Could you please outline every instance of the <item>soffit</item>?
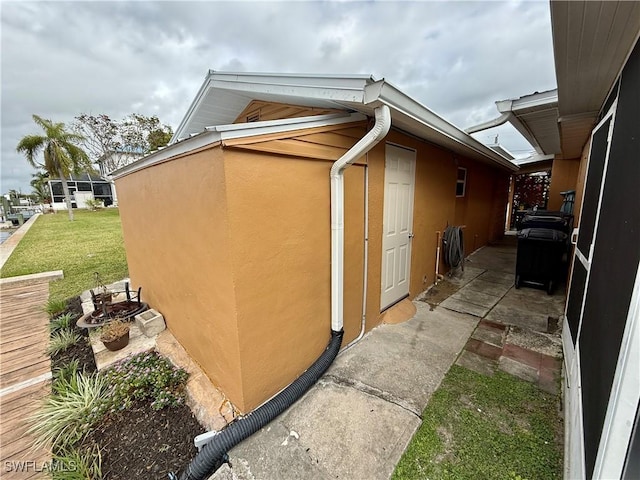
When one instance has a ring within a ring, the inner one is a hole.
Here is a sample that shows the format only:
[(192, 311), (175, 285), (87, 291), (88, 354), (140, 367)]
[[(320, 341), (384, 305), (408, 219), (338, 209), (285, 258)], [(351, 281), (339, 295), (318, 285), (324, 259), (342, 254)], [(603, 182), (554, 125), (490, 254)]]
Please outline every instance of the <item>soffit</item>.
[(613, 85), (640, 31), (640, 2), (614, 2), (604, 1), (582, 2), (559, 2), (551, 1), (551, 15), (556, 73), (557, 78), (562, 148), (564, 158), (580, 157), (582, 147), (590, 134), (600, 109)]

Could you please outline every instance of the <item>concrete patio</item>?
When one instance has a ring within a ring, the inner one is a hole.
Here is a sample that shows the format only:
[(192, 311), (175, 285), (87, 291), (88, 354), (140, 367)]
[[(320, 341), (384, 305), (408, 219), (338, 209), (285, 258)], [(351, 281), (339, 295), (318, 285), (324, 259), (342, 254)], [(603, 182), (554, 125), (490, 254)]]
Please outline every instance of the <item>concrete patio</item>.
[(388, 479), (421, 422), (421, 413), (453, 363), (491, 376), (498, 368), (537, 384), (547, 392), (556, 393), (561, 362), (561, 351), (557, 320), (564, 306), (564, 288), (560, 287), (555, 295), (549, 297), (544, 290), (513, 287), (516, 248), (508, 238), (504, 244), (483, 248), (468, 258), (463, 274), (445, 280), (456, 292), (436, 304), (429, 303), (425, 293), (414, 301), (418, 312), (410, 321), (396, 325), (383, 325), (370, 332), (358, 343), (340, 354), (322, 379), (293, 406), (269, 425), (237, 446), (229, 454), (231, 460), (213, 475), (213, 479), (236, 479), (309, 478)]

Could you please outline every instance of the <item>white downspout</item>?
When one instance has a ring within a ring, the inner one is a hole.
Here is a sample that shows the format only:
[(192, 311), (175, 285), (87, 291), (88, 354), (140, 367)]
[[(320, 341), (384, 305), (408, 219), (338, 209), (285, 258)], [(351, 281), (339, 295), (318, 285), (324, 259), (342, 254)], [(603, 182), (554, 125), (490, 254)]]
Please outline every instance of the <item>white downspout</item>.
[(344, 279), (344, 170), (372, 148), (387, 135), (391, 125), (391, 115), (388, 106), (384, 105), (375, 109), (375, 124), (371, 130), (332, 165), (330, 174), (331, 186), (331, 327), (334, 332), (342, 331), (343, 327)]

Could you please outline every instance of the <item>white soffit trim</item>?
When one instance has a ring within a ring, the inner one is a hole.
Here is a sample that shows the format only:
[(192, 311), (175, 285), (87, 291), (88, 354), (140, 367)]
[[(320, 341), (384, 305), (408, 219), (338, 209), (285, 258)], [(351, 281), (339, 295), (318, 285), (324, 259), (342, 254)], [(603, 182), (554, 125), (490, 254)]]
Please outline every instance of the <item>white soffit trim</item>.
[(350, 114), (334, 114), (304, 117), (300, 117), (289, 119), (245, 123), (206, 127), (205, 131), (170, 145), (120, 169), (113, 172), (113, 178), (117, 179), (132, 173), (175, 157), (220, 141), (237, 138), (241, 138), (308, 129), (312, 128), (358, 122), (368, 119), (365, 115), (358, 113)]
[(364, 88), (367, 83), (375, 80), (369, 75), (318, 75), (221, 72), (210, 70), (205, 78), (204, 82), (171, 139), (170, 143), (174, 143), (186, 135), (188, 125), (195, 114), (203, 105), (206, 101), (208, 92), (212, 89), (232, 92), (249, 96), (269, 96), (274, 98), (301, 99), (316, 99), (327, 103), (338, 102), (347, 102), (364, 103)]
[(558, 126), (558, 94), (557, 89), (541, 92), (537, 92), (514, 99), (496, 101), (497, 110), (502, 114), (511, 114), (508, 120), (517, 131), (529, 142), (538, 154), (550, 154), (561, 153), (560, 144), (560, 134)]
[(385, 82), (382, 87), (378, 97), (381, 102), (421, 124), (435, 131), (446, 138), (454, 142), (470, 153), (475, 157), (479, 155), (492, 160), (499, 165), (513, 171), (517, 171), (518, 167), (501, 155), (475, 139), (457, 127), (442, 118), (426, 107), (405, 94), (389, 83)]
[(307, 75), (240, 73), (227, 73), (210, 71), (196, 98), (175, 133), (171, 142), (176, 143), (189, 133), (191, 123), (201, 109), (214, 109), (216, 105), (211, 105), (211, 97), (208, 92), (217, 92), (242, 95), (248, 98), (276, 101), (289, 98), (291, 102), (310, 103), (328, 108), (339, 108), (358, 111), (371, 117), (374, 108), (384, 104), (391, 108), (393, 120), (400, 123), (399, 127), (423, 139), (477, 159), (490, 162), (512, 171), (518, 170), (509, 160), (481, 143), (384, 80), (375, 80), (372, 76), (358, 75), (345, 76), (335, 75)]

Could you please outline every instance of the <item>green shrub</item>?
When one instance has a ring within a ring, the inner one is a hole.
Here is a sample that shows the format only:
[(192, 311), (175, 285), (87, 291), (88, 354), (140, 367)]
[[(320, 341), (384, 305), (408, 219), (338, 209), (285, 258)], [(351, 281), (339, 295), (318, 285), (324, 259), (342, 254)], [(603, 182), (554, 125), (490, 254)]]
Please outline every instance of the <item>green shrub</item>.
[(31, 425), (28, 432), (36, 437), (35, 449), (49, 445), (55, 450), (62, 450), (76, 444), (103, 415), (105, 403), (103, 400), (106, 388), (106, 378), (100, 375), (90, 375), (76, 374), (69, 378), (59, 378), (56, 383), (56, 387), (52, 395), (46, 399), (42, 409), (35, 413), (30, 421)]
[(102, 479), (101, 462), (102, 461), (99, 447), (96, 445), (91, 449), (77, 450), (73, 448), (61, 451), (53, 455), (53, 460), (55, 467), (51, 472), (51, 476), (52, 480), (97, 480)]
[(66, 384), (76, 378), (76, 377), (80, 372), (79, 359), (73, 359), (61, 367), (57, 368), (53, 371), (53, 380), (52, 387), (54, 392), (59, 390), (57, 389), (66, 389)]
[(91, 211), (95, 211), (104, 207), (104, 205), (102, 201), (98, 199), (89, 199), (85, 201), (85, 202), (87, 209)]
[(151, 407), (156, 411), (169, 406), (176, 406), (184, 403), (184, 388), (189, 375), (186, 371), (172, 365), (169, 360), (154, 352), (146, 352), (134, 356), (129, 359), (122, 361), (104, 372), (109, 386), (106, 397), (109, 402), (109, 411), (113, 413), (130, 407), (135, 400), (152, 399)]
[(81, 340), (81, 336), (70, 329), (66, 328), (55, 332), (51, 335), (50, 342), (46, 352), (51, 355), (55, 355), (64, 351)]
[(52, 332), (57, 330), (64, 329), (72, 328), (75, 323), (74, 315), (71, 313), (63, 313), (65, 314), (59, 315), (51, 320), (50, 324), (50, 328)]
[(51, 319), (62, 313), (66, 310), (67, 306), (67, 300), (58, 300), (51, 298), (49, 299), (44, 307), (44, 311), (48, 314)]

